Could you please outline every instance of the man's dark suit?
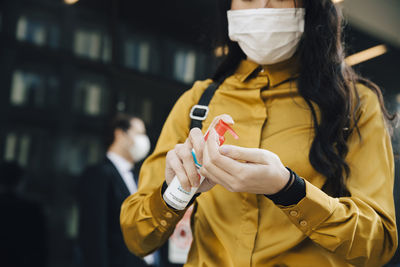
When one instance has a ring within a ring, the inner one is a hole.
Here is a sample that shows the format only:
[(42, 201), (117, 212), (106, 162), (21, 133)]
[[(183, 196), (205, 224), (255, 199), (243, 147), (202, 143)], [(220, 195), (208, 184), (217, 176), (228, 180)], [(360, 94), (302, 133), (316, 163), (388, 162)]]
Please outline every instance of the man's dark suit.
[(88, 168), (83, 174), (78, 186), (78, 195), (80, 210), (80, 245), (84, 267), (137, 267), (146, 266), (144, 261), (129, 252), (124, 243), (119, 221), (120, 209), (122, 203), (130, 194), (121, 176), (111, 161), (106, 158), (103, 162), (95, 166)]

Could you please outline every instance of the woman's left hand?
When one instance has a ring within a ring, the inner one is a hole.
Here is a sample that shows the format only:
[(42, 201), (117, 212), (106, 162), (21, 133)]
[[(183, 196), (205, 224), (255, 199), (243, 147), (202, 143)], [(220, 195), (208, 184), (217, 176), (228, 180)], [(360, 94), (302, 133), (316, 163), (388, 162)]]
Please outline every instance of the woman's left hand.
[(246, 148), (230, 145), (224, 145), (219, 148), (218, 141), (218, 137), (215, 130), (211, 130), (203, 152), (203, 165), (199, 172), (213, 182), (221, 185), (231, 192), (244, 192), (258, 194), (265, 194), (270, 195), (279, 192), (287, 183), (290, 177), (290, 173), (282, 163), (277, 155), (267, 150), (255, 148)]

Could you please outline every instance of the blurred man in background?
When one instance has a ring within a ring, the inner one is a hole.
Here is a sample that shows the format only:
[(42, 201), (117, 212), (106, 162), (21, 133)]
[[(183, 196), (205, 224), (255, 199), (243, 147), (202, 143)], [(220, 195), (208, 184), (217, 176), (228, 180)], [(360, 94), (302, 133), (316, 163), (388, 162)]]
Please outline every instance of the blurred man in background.
[(0, 208), (1, 212), (0, 229), (0, 266), (15, 267), (42, 267), (46, 266), (46, 238), (45, 217), (40, 204), (28, 199), (19, 193), (17, 189), (23, 179), (23, 170), (16, 162), (2, 162), (0, 165)]
[(88, 267), (136, 267), (154, 265), (154, 256), (150, 255), (143, 260), (130, 253), (126, 247), (121, 233), (119, 221), (120, 207), (125, 198), (137, 191), (138, 181), (137, 169), (133, 172), (134, 165), (145, 158), (150, 149), (150, 141), (146, 134), (145, 125), (141, 119), (125, 114), (118, 114), (113, 120), (109, 129), (109, 136), (110, 144), (105, 159), (100, 164), (90, 167), (84, 171), (78, 186), (78, 196), (80, 207), (80, 246), (82, 254), (83, 266)]

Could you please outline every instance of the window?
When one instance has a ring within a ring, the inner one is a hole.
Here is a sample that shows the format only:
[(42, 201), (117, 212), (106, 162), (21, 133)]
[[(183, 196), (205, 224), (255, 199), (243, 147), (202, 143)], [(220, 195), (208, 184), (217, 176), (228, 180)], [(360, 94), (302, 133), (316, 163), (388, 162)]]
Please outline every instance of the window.
[(142, 118), (145, 123), (150, 124), (152, 120), (152, 103), (151, 99), (146, 98), (141, 101), (142, 103)]
[(397, 111), (398, 112), (400, 112), (400, 94), (397, 94), (396, 97)]
[(57, 48), (59, 46), (60, 38), (60, 31), (58, 26), (53, 24), (48, 29), (48, 36), (47, 41), (49, 46), (53, 48)]
[(110, 62), (111, 58), (112, 49), (111, 38), (98, 30), (92, 30), (80, 29), (75, 32), (74, 41), (74, 50), (75, 54), (81, 57), (85, 57), (94, 60), (101, 60), (105, 62)]
[(98, 162), (103, 158), (105, 152), (102, 143), (100, 139), (94, 136), (83, 136), (81, 133), (79, 136), (69, 137), (65, 137), (59, 140), (59, 144), (57, 146), (56, 159), (54, 164), (57, 169), (61, 171), (66, 172), (73, 175), (77, 175), (81, 174), (85, 167), (89, 165), (92, 165)]
[[(135, 91), (130, 88), (126, 90), (122, 89), (117, 92), (116, 106), (116, 110), (120, 112), (124, 112), (134, 114), (138, 114), (143, 120), (146, 124), (151, 124), (153, 116), (153, 100), (149, 97), (144, 97), (140, 95), (135, 94)], [(149, 89), (145, 87), (141, 90), (145, 91)]]
[(127, 107), (126, 102), (127, 104), (127, 95), (125, 91), (123, 90), (118, 90), (117, 95), (117, 99), (116, 108), (118, 112), (126, 112)]
[(195, 76), (196, 56), (195, 52), (191, 51), (179, 51), (175, 54), (174, 61), (174, 76), (176, 80), (186, 83), (190, 83), (194, 81)]
[(59, 42), (60, 34), (59, 29), (57, 25), (53, 23), (49, 23), (48, 21), (41, 21), (38, 19), (33, 19), (26, 16), (21, 16), (18, 20), (16, 34), (16, 36), (19, 41), (23, 41), (31, 43), (40, 46), (48, 45), (51, 47), (56, 48), (59, 46)]
[(16, 153), (17, 141), (17, 136), (15, 133), (11, 133), (7, 135), (5, 143), (4, 159), (8, 161), (13, 161), (16, 157)]
[(91, 116), (101, 115), (106, 113), (107, 105), (107, 101), (106, 103), (107, 98), (106, 91), (104, 87), (101, 83), (94, 81), (87, 80), (83, 80), (78, 82), (76, 86), (75, 95), (75, 110), (79, 111), (84, 114)]
[(59, 83), (57, 78), (53, 76), (46, 76), (31, 72), (16, 70), (13, 75), (11, 89), (10, 97), (10, 101), (11, 105), (16, 106), (31, 106), (40, 108), (44, 108), (55, 107), (58, 103), (58, 97)]
[(20, 165), (24, 167), (27, 166), (29, 159), (30, 148), (31, 142), (31, 137), (27, 134), (21, 134), (13, 133), (14, 132), (7, 134), (6, 138), (5, 139), (5, 148), (3, 156), (4, 160), (9, 161), (17, 161)]
[(112, 42), (110, 37), (108, 36), (104, 36), (103, 38), (102, 55), (102, 60), (105, 62), (110, 62), (112, 58)]
[(146, 72), (149, 71), (150, 55), (150, 45), (148, 42), (142, 41), (138, 41), (130, 40), (125, 43), (124, 54), (124, 62), (125, 66), (134, 69), (138, 70), (142, 72)]
[(66, 230), (66, 234), (69, 239), (73, 240), (78, 238), (79, 228), (79, 210), (78, 205), (75, 203), (69, 207), (66, 212), (67, 213), (65, 222)]

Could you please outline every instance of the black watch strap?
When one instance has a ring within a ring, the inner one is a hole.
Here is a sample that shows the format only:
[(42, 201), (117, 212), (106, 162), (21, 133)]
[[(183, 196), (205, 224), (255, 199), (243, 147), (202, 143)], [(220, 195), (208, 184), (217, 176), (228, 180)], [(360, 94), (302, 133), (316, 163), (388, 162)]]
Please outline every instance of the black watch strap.
[(273, 201), (276, 205), (287, 206), (295, 205), (306, 196), (306, 192), (305, 181), (301, 178), (294, 172), (290, 169), (289, 168), (287, 169), (291, 172), (291, 176), (293, 175), (294, 180), (288, 188), (283, 188), (286, 190), (282, 190), (275, 194), (271, 195), (264, 195), (268, 198)]

